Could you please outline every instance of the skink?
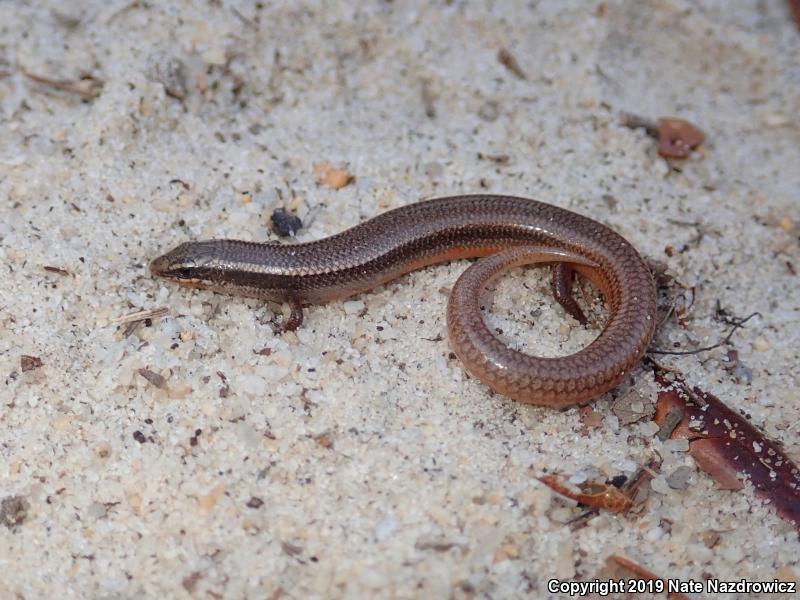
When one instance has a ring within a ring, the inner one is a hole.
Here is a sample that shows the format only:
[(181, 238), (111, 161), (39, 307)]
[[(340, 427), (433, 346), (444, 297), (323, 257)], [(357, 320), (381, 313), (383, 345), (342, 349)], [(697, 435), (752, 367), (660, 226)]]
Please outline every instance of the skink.
[[(302, 321), (302, 306), (356, 295), (424, 266), (455, 259), (483, 256), (462, 274), (451, 291), (446, 312), (451, 347), (471, 374), (497, 392), (522, 402), (560, 408), (587, 401), (615, 387), (644, 354), (655, 329), (656, 293), (652, 273), (635, 249), (623, 237), (593, 219), (536, 200), (500, 195), (469, 195), (431, 199), (391, 210), (331, 237), (301, 244), (258, 243), (224, 239), (186, 242), (151, 262), (151, 273), (189, 286), (289, 303), (293, 310), (285, 328), (296, 328)], [(555, 299), (580, 322), (586, 319), (571, 294), (573, 271), (579, 272), (599, 288), (609, 308), (608, 319), (599, 337), (576, 354), (554, 358), (535, 357), (509, 348), (488, 329), (480, 313), (479, 298), (487, 284), (513, 267), (535, 263), (553, 264)]]

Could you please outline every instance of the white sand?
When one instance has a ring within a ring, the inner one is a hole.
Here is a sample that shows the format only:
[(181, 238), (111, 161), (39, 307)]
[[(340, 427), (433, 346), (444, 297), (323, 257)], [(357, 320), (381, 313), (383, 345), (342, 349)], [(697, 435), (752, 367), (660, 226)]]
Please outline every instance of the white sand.
[[(658, 443), (648, 422), (621, 427), (604, 396), (593, 407), (605, 417), (602, 426), (582, 436), (579, 414), (521, 406), (489, 392), (449, 357), (444, 318), (446, 293), (465, 263), (426, 269), (354, 300), (309, 309), (298, 333), (274, 337), (269, 321), (277, 307), (175, 287), (149, 277), (147, 262), (182, 240), (212, 237), (270, 240), (269, 214), (280, 206), (294, 207), (307, 225), (297, 237), (309, 241), (341, 230), (386, 209), (433, 195), (488, 191), (530, 196), (583, 212), (613, 226), (647, 256), (667, 263), (671, 274), (698, 291), (685, 331), (670, 321), (654, 344), (712, 344), (727, 332), (714, 315), (716, 301), (735, 315), (762, 313), (733, 337), (742, 362), (753, 371), (752, 385), (738, 384), (724, 367), (725, 350), (665, 361), (740, 411), (799, 459), (798, 281), (785, 263), (800, 267), (798, 196), (800, 189), (800, 37), (784, 3), (660, 0), (621, 5), (578, 2), (434, 2), (322, 2), (255, 9), (250, 3), (95, 2), (0, 3), (0, 432), (0, 499), (20, 496), (29, 508), (15, 528), (0, 524), (0, 598), (81, 598), (187, 597), (206, 598), (520, 597), (545, 594), (548, 578), (592, 578), (609, 554), (620, 553), (669, 578), (800, 578), (798, 535), (751, 494), (720, 491), (680, 448)], [(683, 464), (693, 468), (688, 490), (654, 492), (642, 513), (625, 517), (602, 514), (575, 532), (562, 523), (576, 514), (533, 478), (548, 468), (578, 480), (630, 474), (658, 452), (665, 477)], [(542, 275), (531, 271), (510, 276), (497, 289), (492, 320), (518, 348), (549, 355), (572, 352), (594, 337), (554, 307)], [(701, 154), (671, 170), (646, 134), (619, 126), (622, 111), (690, 118), (709, 138)], [(104, 82), (100, 96), (90, 101), (30, 80), (23, 72), (55, 79), (95, 78)], [(316, 185), (313, 170), (318, 162), (345, 166), (357, 180), (337, 191)], [(170, 313), (130, 332), (113, 320), (136, 311), (163, 307)], [(183, 102), (164, 93), (171, 59), (184, 63), (186, 93)], [(520, 80), (496, 60), (505, 46), (528, 76)], [(157, 389), (138, 373), (142, 367), (165, 376), (167, 389)], [(697, 536), (709, 528), (720, 532), (719, 544), (709, 550)], [(44, 366), (22, 373), (20, 355), (39, 356)], [(426, 82), (436, 115), (426, 117), (421, 82)], [(508, 154), (507, 165), (477, 157)], [(46, 265), (67, 269), (65, 276), (43, 270)]]

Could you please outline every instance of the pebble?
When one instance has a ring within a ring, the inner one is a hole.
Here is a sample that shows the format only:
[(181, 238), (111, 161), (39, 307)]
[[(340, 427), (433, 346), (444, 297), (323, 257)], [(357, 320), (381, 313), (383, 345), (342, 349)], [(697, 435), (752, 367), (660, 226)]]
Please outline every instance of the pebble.
[(666, 480), (670, 488), (678, 490), (687, 488), (693, 471), (692, 469), (686, 466), (680, 466), (670, 473)]
[(653, 478), (650, 482), (651, 489), (656, 492), (662, 494), (667, 494), (670, 492), (670, 488), (665, 478), (662, 474), (657, 477)]
[(343, 302), (343, 308), (346, 314), (351, 315), (358, 314), (362, 312), (366, 307), (364, 301), (360, 300), (351, 300)]
[(752, 348), (759, 352), (763, 352), (768, 350), (771, 348), (771, 344), (765, 339), (761, 338), (753, 342)]
[(666, 451), (673, 452), (687, 452), (689, 449), (689, 440), (685, 438), (675, 438), (664, 441), (664, 447)]
[(375, 538), (377, 542), (382, 543), (391, 538), (397, 530), (399, 526), (398, 522), (392, 516), (388, 516), (380, 521), (376, 526), (375, 531)]
[(736, 563), (740, 561), (744, 558), (744, 553), (741, 546), (732, 544), (725, 547), (722, 551), (722, 555), (724, 559), (728, 562), (732, 563)]

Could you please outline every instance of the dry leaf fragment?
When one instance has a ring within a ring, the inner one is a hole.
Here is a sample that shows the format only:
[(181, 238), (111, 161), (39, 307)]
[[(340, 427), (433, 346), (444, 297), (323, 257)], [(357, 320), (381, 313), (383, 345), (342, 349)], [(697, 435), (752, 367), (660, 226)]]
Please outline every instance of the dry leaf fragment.
[(657, 132), (658, 138), (658, 152), (662, 157), (669, 158), (683, 159), (688, 158), (692, 150), (702, 144), (705, 138), (703, 132), (687, 121), (677, 118), (660, 118), (658, 124)]
[(20, 363), (22, 372), (26, 372), (42, 367), (43, 363), (39, 357), (27, 355), (20, 355)]
[(560, 478), (553, 474), (546, 474), (536, 478), (541, 482), (559, 494), (586, 506), (618, 513), (627, 511), (632, 503), (632, 499), (615, 486), (607, 483), (587, 482), (580, 487), (580, 491), (576, 491), (565, 484)]
[(5, 525), (8, 529), (13, 529), (20, 525), (26, 520), (30, 506), (29, 502), (22, 496), (9, 496), (3, 498), (0, 502), (0, 524)]
[(604, 418), (602, 414), (596, 411), (590, 406), (586, 406), (580, 409), (581, 429), (581, 433), (585, 435), (591, 429), (595, 429), (601, 426)]
[(612, 411), (619, 421), (622, 426), (631, 424), (652, 416), (655, 411), (652, 401), (644, 396), (641, 391), (635, 388), (630, 388), (628, 391), (616, 399), (611, 407)]
[(503, 48), (498, 51), (497, 59), (501, 64), (518, 78), (524, 80), (526, 79), (526, 75), (514, 56), (511, 53), (508, 49)]
[(141, 368), (136, 372), (145, 379), (157, 388), (162, 389), (166, 386), (166, 380), (162, 375), (151, 370), (146, 368)]
[(322, 163), (315, 166), (314, 172), (317, 183), (331, 188), (337, 190), (349, 184), (354, 180), (354, 176), (345, 170), (326, 163)]

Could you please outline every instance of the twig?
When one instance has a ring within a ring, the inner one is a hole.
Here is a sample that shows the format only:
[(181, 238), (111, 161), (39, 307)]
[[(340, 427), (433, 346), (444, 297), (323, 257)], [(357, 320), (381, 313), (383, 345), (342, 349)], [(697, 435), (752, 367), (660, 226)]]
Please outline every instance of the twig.
[(164, 307), (150, 310), (143, 310), (133, 313), (112, 319), (110, 322), (114, 324), (119, 324), (144, 321), (144, 320), (157, 318), (166, 315), (168, 312), (168, 308)]
[(671, 351), (655, 349), (648, 350), (648, 354), (675, 355), (691, 355), (712, 350), (727, 344), (730, 340), (737, 329), (741, 328), (746, 322), (756, 315), (761, 316), (759, 312), (754, 312), (739, 321), (727, 321), (734, 326), (733, 327), (726, 337), (721, 341), (713, 345), (689, 351)]
[(21, 71), (26, 77), (35, 82), (58, 90), (76, 94), (85, 100), (91, 100), (96, 98), (100, 95), (104, 82), (92, 77), (76, 81), (66, 80), (57, 80), (34, 74), (29, 72), (22, 68)]

